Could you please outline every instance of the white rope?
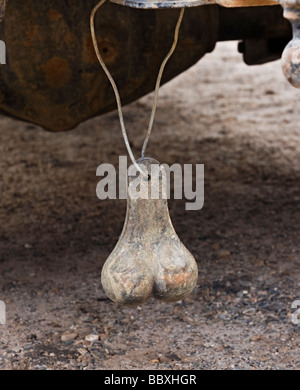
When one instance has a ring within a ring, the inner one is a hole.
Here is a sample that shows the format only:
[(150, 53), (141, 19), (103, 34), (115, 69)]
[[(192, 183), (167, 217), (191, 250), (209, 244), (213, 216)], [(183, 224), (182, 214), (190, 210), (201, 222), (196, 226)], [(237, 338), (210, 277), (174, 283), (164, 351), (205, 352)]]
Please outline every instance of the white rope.
[[(137, 170), (144, 176), (148, 176), (138, 165), (131, 149), (126, 130), (124, 120), (120, 95), (116, 84), (110, 72), (104, 62), (99, 50), (95, 32), (95, 16), (100, 7), (107, 1), (105, 0), (101, 0), (94, 8), (90, 16), (90, 23), (91, 33), (94, 49), (99, 62), (104, 71), (108, 78), (112, 86), (115, 96), (117, 104), (118, 111), (122, 133), (127, 150), (131, 160)], [(143, 145), (141, 154), (144, 158), (146, 149), (151, 133), (152, 129), (156, 111), (160, 85), (163, 73), (166, 65), (168, 61), (174, 52), (177, 45), (180, 26), (183, 18), (184, 12), (184, 7), (180, 11), (179, 17), (176, 26), (174, 36), (174, 40), (171, 48), (169, 52), (163, 61), (161, 65), (156, 83), (153, 107), (152, 110), (148, 128)]]
[(166, 65), (168, 61), (174, 52), (176, 48), (178, 41), (178, 37), (181, 24), (184, 14), (184, 9), (183, 7), (180, 11), (179, 17), (176, 25), (173, 43), (171, 48), (169, 52), (165, 58), (162, 63), (159, 71), (155, 90), (154, 101), (152, 110), (151, 115), (147, 132), (142, 149), (142, 158), (143, 156), (144, 158), (146, 149), (151, 133), (155, 116), (156, 113), (159, 90), (163, 73)]

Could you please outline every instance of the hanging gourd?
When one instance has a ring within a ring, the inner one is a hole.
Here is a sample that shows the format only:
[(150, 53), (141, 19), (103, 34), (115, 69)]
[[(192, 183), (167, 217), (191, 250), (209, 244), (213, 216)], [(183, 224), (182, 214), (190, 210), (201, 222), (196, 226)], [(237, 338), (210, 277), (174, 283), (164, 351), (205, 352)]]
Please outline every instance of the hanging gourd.
[[(128, 173), (127, 213), (122, 233), (113, 251), (103, 266), (101, 279), (103, 288), (110, 299), (117, 303), (127, 305), (140, 305), (152, 297), (168, 302), (182, 300), (193, 290), (197, 282), (198, 270), (195, 259), (179, 239), (172, 224), (169, 214), (166, 196), (166, 184), (164, 180), (163, 168), (157, 161), (144, 155), (150, 136), (156, 111), (159, 89), (163, 72), (166, 64), (176, 48), (180, 27), (185, 9), (181, 9), (175, 31), (174, 40), (171, 48), (160, 68), (156, 84), (154, 102), (148, 128), (142, 150), (142, 157), (136, 161), (133, 155), (128, 139), (124, 123), (120, 96), (114, 80), (102, 59), (98, 46), (95, 33), (94, 20), (96, 12), (106, 0), (102, 0), (93, 10), (91, 16), (91, 32), (96, 55), (113, 88), (116, 98), (123, 137), (131, 160), (135, 169), (132, 175)], [(152, 165), (158, 165), (162, 174), (152, 175)], [(153, 190), (159, 196), (154, 198), (150, 197)], [(139, 190), (137, 195), (136, 186), (137, 179), (139, 179)]]
[[(148, 178), (141, 178), (143, 189), (140, 188), (140, 197), (136, 199), (135, 186), (135, 176), (128, 176), (127, 214), (122, 233), (115, 248), (105, 263), (102, 272), (102, 285), (109, 298), (118, 303), (129, 305), (142, 304), (152, 296), (160, 300), (170, 302), (181, 300), (189, 294), (195, 287), (198, 275), (198, 269), (194, 258), (179, 239), (172, 224), (169, 214), (167, 201), (163, 195), (166, 193), (164, 175), (151, 176), (151, 166), (159, 162), (149, 158), (140, 158), (137, 163), (145, 165)], [(158, 199), (151, 199), (148, 195), (154, 192), (159, 194)]]

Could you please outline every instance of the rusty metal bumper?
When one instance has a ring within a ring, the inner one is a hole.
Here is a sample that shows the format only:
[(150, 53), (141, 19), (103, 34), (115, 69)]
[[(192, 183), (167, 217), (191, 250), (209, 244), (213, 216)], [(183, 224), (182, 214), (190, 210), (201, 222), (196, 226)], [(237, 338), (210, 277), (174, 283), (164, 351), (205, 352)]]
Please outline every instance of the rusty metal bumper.
[(112, 2), (123, 5), (135, 8), (157, 9), (162, 8), (172, 8), (191, 7), (205, 5), (211, 5), (216, 4), (225, 7), (242, 7), (263, 6), (278, 5), (279, 1), (275, 0), (111, 0)]

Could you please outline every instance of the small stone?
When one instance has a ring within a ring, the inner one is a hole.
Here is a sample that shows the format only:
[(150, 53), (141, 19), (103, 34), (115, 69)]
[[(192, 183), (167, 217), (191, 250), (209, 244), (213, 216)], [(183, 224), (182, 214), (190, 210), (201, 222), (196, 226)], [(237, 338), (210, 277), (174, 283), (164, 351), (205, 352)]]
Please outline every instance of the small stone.
[(166, 363), (170, 361), (166, 356), (162, 356), (159, 358), (159, 362), (162, 363)]
[(255, 314), (256, 312), (257, 311), (253, 308), (249, 308), (251, 309), (247, 309), (242, 312), (243, 315), (246, 316), (251, 316)]
[(270, 360), (270, 356), (266, 355), (263, 355), (261, 358), (262, 361), (269, 361)]
[(219, 250), (217, 253), (217, 257), (220, 259), (225, 258), (231, 256), (231, 252), (227, 250)]
[(72, 341), (76, 339), (78, 337), (78, 333), (73, 332), (71, 333), (68, 332), (64, 333), (61, 337), (61, 341), (66, 342)]
[(151, 363), (159, 364), (157, 363), (161, 362), (157, 359), (154, 359), (150, 361), (152, 362)]
[(223, 345), (218, 345), (213, 348), (215, 350), (213, 351), (219, 352), (223, 351), (225, 348), (225, 346)]
[(239, 291), (237, 294), (238, 297), (241, 298), (245, 295), (249, 294), (248, 293), (248, 291), (246, 290), (241, 290), (243, 291)]
[(95, 342), (99, 340), (99, 335), (91, 334), (89, 336), (88, 334), (85, 338), (85, 340), (91, 342)]
[(89, 352), (84, 348), (81, 348), (77, 349), (78, 353), (80, 353), (80, 355), (84, 356)]
[(231, 315), (227, 312), (223, 312), (225, 313), (221, 313), (219, 317), (220, 317), (220, 319), (227, 321), (231, 320)]
[(35, 334), (29, 334), (31, 335), (27, 336), (27, 340), (30, 341), (37, 340), (37, 335)]

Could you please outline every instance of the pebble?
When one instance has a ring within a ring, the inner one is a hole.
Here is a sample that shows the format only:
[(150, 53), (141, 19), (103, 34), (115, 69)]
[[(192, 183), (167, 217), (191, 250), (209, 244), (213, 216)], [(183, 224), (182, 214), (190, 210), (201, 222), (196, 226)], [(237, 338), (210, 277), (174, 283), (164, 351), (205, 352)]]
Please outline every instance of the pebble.
[(245, 316), (251, 316), (255, 314), (256, 312), (257, 311), (253, 308), (250, 308), (245, 310), (241, 313)]
[(159, 362), (162, 363), (166, 363), (170, 361), (166, 356), (162, 356), (160, 357), (159, 358)]
[(231, 320), (231, 315), (227, 312), (225, 312), (219, 315), (220, 319), (227, 321)]
[(253, 342), (255, 342), (261, 340), (261, 336), (259, 335), (255, 335), (253, 336), (249, 339)]
[(99, 340), (99, 335), (91, 334), (89, 336), (88, 334), (85, 338), (85, 340), (91, 342), (95, 342)]
[(204, 342), (203, 345), (205, 348), (213, 348), (216, 346), (212, 343), (206, 342)]
[(219, 250), (217, 253), (217, 257), (220, 259), (225, 258), (231, 256), (231, 252), (227, 250)]
[(78, 337), (78, 333), (73, 332), (71, 333), (65, 332), (67, 333), (64, 333), (61, 337), (61, 341), (66, 342), (72, 341), (74, 340)]
[(89, 352), (84, 348), (78, 348), (77, 350), (79, 354), (80, 352), (80, 355), (84, 356)]

